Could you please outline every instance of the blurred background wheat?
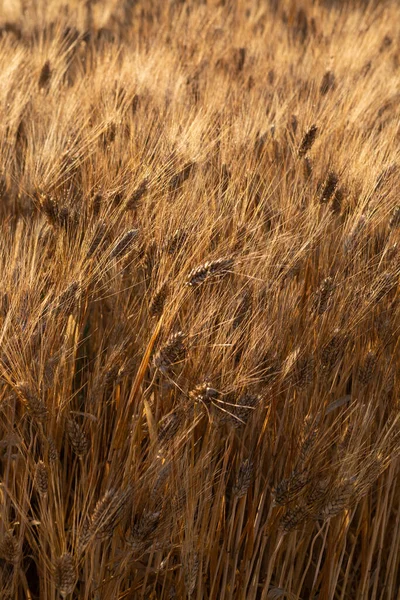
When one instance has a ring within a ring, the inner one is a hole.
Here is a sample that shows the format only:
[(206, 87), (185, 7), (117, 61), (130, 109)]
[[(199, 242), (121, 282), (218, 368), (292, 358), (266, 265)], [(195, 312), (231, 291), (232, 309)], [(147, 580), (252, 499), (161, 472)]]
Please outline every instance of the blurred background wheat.
[(400, 5), (396, 2), (220, 0), (70, 0), (2, 1), (0, 13), (0, 599), (77, 599), (371, 600), (400, 598), (399, 392), (400, 156)]

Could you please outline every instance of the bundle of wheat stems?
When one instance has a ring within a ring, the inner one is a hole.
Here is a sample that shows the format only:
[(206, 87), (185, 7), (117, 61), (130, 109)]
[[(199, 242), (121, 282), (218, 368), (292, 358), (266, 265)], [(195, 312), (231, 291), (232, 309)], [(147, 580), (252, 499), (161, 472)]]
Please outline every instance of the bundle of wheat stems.
[(397, 0), (281, 0), (1, 0), (0, 19), (0, 599), (152, 600), (397, 599), (400, 592), (400, 396), (400, 194), (400, 6)]

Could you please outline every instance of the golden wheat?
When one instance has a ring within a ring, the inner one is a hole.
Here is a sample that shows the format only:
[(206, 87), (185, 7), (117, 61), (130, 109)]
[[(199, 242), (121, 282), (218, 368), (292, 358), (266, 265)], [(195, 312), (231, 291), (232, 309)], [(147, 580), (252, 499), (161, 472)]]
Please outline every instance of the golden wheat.
[(346, 600), (391, 600), (398, 597), (400, 562), (399, 456), (400, 452), (400, 298), (400, 206), (399, 3), (395, 0), (120, 0), (41, 0), (0, 3), (0, 275), (0, 599), (129, 599), (264, 600), (271, 598)]

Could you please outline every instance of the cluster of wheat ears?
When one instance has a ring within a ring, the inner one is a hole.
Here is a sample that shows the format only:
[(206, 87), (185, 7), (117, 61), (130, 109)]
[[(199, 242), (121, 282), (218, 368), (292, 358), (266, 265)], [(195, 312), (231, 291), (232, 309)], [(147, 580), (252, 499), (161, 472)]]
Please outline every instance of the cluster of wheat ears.
[(400, 204), (400, 67), (399, 6), (398, 2), (225, 0), (87, 0), (0, 3), (0, 599), (72, 599), (359, 600), (398, 599), (400, 582), (400, 346)]

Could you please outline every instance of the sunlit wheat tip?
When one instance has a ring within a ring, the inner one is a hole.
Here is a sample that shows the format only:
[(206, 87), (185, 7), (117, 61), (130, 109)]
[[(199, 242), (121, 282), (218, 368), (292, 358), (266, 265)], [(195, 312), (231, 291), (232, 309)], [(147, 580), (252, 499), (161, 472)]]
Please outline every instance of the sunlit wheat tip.
[(234, 258), (222, 258), (214, 261), (209, 261), (192, 270), (189, 274), (187, 281), (187, 286), (195, 287), (210, 279), (223, 277), (230, 272), (234, 264)]
[(137, 237), (138, 233), (138, 229), (131, 229), (125, 233), (122, 237), (116, 244), (111, 252), (110, 257), (112, 259), (121, 258), (127, 254), (131, 249), (132, 244)]
[(210, 383), (205, 382), (196, 386), (191, 392), (190, 390), (189, 397), (194, 403), (205, 402), (206, 404), (220, 397), (220, 393), (209, 384)]

